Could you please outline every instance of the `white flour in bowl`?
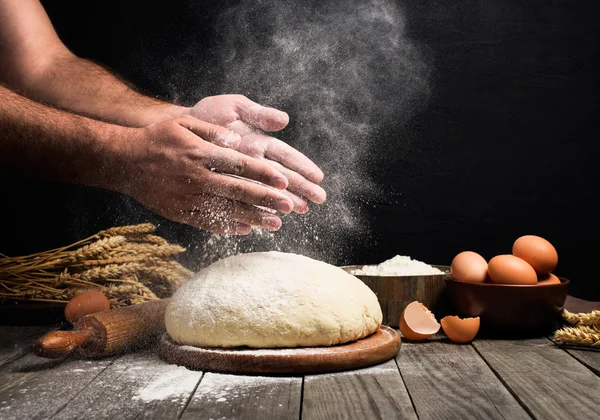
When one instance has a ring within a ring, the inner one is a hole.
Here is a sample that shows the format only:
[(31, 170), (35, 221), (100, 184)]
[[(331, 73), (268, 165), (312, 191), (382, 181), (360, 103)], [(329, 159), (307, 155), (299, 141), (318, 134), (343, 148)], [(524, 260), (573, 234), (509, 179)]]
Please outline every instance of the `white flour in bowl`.
[(420, 261), (412, 259), (408, 256), (404, 256), (396, 255), (396, 256), (377, 265), (367, 265), (360, 269), (352, 270), (350, 274), (357, 275), (386, 276), (426, 275), (444, 274), (444, 271)]

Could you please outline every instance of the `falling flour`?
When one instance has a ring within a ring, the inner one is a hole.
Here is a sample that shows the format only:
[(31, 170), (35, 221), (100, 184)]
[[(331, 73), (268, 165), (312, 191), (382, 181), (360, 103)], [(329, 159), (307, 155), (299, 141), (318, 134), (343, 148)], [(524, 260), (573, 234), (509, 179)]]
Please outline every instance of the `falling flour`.
[[(191, 266), (195, 271), (219, 259), (239, 253), (273, 250), (301, 254), (337, 265), (352, 260), (359, 249), (375, 243), (377, 235), (372, 226), (369, 208), (376, 203), (390, 201), (389, 185), (382, 185), (371, 176), (374, 162), (403, 156), (416, 137), (404, 133), (405, 123), (425, 107), (431, 92), (429, 76), (431, 68), (429, 49), (412, 39), (408, 16), (402, 3), (392, 0), (345, 0), (341, 2), (311, 2), (291, 0), (263, 0), (255, 3), (235, 0), (214, 11), (212, 22), (217, 29), (211, 35), (209, 54), (197, 54), (207, 48), (192, 37), (186, 38), (187, 50), (173, 51), (174, 56), (160, 76), (148, 66), (148, 76), (179, 102), (191, 104), (210, 93), (240, 93), (259, 103), (282, 109), (290, 114), (290, 123), (285, 130), (272, 134), (305, 154), (319, 165), (325, 174), (322, 186), (327, 192), (328, 200), (321, 205), (312, 205), (310, 213), (284, 215), (282, 229), (276, 233), (255, 231), (246, 236), (223, 235), (213, 240), (182, 233), (175, 240), (187, 246)], [(208, 9), (204, 2), (188, 1), (186, 13), (190, 17), (206, 15)]]
[(364, 266), (360, 269), (353, 270), (350, 274), (357, 275), (395, 276), (416, 275), (427, 275), (444, 274), (444, 271), (420, 261), (412, 259), (408, 256), (404, 256), (396, 255), (396, 256), (377, 265), (368, 265)]

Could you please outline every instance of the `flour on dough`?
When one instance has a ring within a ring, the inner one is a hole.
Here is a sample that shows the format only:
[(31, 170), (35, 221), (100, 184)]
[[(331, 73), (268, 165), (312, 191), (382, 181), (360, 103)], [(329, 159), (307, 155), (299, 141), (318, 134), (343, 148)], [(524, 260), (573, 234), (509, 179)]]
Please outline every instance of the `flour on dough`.
[(382, 312), (376, 296), (363, 282), (338, 267), (300, 255), (277, 252), (258, 252), (237, 255), (218, 261), (198, 272), (192, 279), (177, 290), (168, 306), (165, 318), (168, 335), (177, 343), (205, 347), (230, 347), (245, 346), (257, 348), (328, 346), (349, 342), (368, 336), (381, 326)]

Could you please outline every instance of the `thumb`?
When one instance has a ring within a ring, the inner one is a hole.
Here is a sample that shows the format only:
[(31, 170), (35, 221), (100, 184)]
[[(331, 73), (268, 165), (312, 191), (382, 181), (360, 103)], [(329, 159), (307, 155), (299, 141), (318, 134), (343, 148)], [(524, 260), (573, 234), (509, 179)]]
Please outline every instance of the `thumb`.
[(258, 104), (245, 97), (237, 103), (237, 112), (241, 120), (246, 123), (254, 126), (262, 130), (271, 132), (281, 130), (286, 127), (289, 121), (289, 117), (287, 113), (270, 107), (265, 107)]
[(226, 148), (236, 149), (239, 145), (241, 141), (241, 137), (237, 134), (224, 127), (208, 123), (190, 116), (185, 116), (178, 121), (180, 125), (192, 132), (204, 140)]

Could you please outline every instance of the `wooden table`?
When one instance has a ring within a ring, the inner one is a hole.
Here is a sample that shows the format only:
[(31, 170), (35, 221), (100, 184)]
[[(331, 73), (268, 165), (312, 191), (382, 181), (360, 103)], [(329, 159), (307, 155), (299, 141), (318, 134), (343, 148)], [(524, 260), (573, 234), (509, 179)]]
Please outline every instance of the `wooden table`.
[(347, 372), (299, 377), (260, 377), (228, 375), (195, 371), (162, 362), (156, 355), (155, 349), (97, 360), (71, 358), (59, 361), (38, 358), (29, 352), (29, 344), (48, 330), (47, 327), (0, 327), (0, 419), (50, 418), (55, 419), (120, 419), (141, 418), (164, 419), (299, 419), (353, 418), (360, 419), (423, 419), (520, 418), (600, 419), (600, 352), (580, 350), (563, 350), (544, 337), (521, 340), (499, 340), (479, 339), (471, 345), (454, 345), (441, 336), (423, 343), (404, 343), (396, 358), (378, 366)]

